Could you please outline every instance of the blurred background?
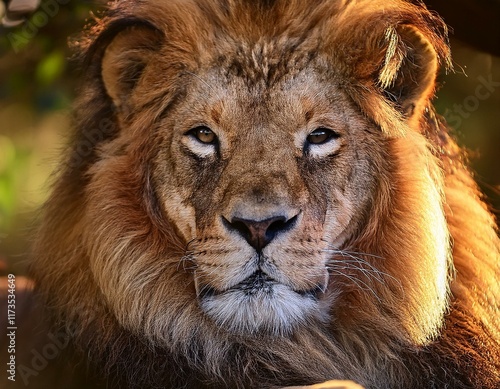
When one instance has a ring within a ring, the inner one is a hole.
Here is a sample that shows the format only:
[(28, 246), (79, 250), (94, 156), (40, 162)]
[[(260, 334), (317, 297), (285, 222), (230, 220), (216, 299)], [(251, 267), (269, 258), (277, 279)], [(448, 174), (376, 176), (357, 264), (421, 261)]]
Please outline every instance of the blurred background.
[[(51, 172), (55, 169), (70, 130), (70, 107), (76, 92), (79, 71), (69, 59), (72, 54), (68, 46), (68, 38), (75, 37), (92, 18), (92, 13), (97, 14), (103, 9), (104, 2), (95, 1), (42, 0), (20, 1), (26, 8), (35, 3), (35, 12), (19, 9), (9, 10), (16, 0), (0, 1), (0, 14), (5, 14), (0, 29), (0, 273), (7, 263), (10, 272), (22, 273), (25, 268), (37, 212), (48, 193)], [(461, 0), (451, 1), (429, 0), (429, 7), (439, 11), (451, 28), (451, 42), (455, 69), (455, 73), (440, 75), (441, 87), (435, 101), (437, 111), (447, 119), (460, 143), (470, 151), (471, 163), (477, 178), (498, 217), (500, 206), (500, 58), (494, 55), (500, 55), (500, 0)]]

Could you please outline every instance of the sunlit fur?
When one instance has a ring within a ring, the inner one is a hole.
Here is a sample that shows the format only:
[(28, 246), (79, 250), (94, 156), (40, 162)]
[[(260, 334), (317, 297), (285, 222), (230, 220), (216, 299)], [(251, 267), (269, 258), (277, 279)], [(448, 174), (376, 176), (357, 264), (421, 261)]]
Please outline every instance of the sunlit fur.
[[(122, 387), (179, 387), (256, 388), (312, 384), (333, 379), (350, 379), (368, 388), (496, 388), (500, 379), (500, 298), (499, 241), (494, 220), (464, 162), (465, 157), (430, 104), (438, 68), (450, 66), (444, 23), (421, 5), (392, 0), (338, 1), (248, 0), (117, 1), (78, 44), (86, 75), (75, 115), (76, 133), (45, 208), (36, 245), (33, 274), (56, 325), (65, 325), (78, 349)], [(261, 257), (236, 233), (227, 230), (220, 218), (240, 212), (265, 217), (275, 203), (297, 218), (294, 228), (267, 245)], [(318, 148), (308, 157), (301, 149), (309, 132), (326, 123), (340, 134), (332, 149)], [(237, 286), (256, 270), (259, 264), (277, 282), (269, 295), (262, 290), (249, 297)], [(220, 138), (220, 151), (187, 140), (186, 130), (201, 124), (200, 119), (211, 123)], [(100, 130), (104, 119), (112, 119), (113, 127), (105, 132)], [(307, 293), (315, 288), (324, 288), (316, 300)]]

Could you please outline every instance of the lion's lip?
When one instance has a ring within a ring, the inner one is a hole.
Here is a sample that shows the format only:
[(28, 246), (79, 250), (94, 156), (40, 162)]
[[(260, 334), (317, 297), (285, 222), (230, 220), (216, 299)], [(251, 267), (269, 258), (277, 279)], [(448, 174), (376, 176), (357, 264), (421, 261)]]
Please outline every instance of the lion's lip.
[[(199, 298), (204, 299), (214, 297), (233, 291), (243, 292), (245, 295), (250, 296), (257, 294), (272, 294), (274, 285), (280, 285), (280, 283), (261, 270), (257, 270), (257, 271), (242, 281), (227, 289), (222, 291), (217, 290), (207, 285), (200, 289)], [(311, 289), (307, 290), (297, 290), (289, 288), (301, 296), (317, 300), (323, 294), (325, 289), (321, 284)]]
[(230, 289), (236, 289), (244, 292), (245, 294), (250, 295), (254, 294), (258, 292), (272, 292), (272, 286), (278, 283), (277, 281), (270, 277), (265, 273), (259, 270), (253, 274), (243, 281), (239, 283)]

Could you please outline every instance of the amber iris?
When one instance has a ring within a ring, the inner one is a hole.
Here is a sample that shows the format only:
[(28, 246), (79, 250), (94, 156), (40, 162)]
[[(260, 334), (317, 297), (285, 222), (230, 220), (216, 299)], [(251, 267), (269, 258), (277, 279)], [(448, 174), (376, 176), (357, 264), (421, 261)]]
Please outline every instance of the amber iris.
[(190, 134), (196, 138), (199, 142), (206, 144), (212, 144), (216, 143), (217, 139), (217, 137), (213, 131), (209, 128), (205, 126), (199, 126), (201, 127), (197, 127), (190, 131)]

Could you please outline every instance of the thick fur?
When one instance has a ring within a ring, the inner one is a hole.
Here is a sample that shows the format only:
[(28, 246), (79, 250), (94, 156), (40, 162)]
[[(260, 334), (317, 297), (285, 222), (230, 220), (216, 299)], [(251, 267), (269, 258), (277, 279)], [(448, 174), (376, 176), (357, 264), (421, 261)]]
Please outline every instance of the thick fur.
[[(500, 296), (499, 243), (495, 222), (464, 162), (465, 158), (430, 105), (438, 66), (450, 66), (444, 23), (422, 5), (392, 0), (339, 1), (164, 0), (160, 1), (117, 1), (78, 44), (86, 74), (75, 116), (76, 131), (72, 149), (62, 167), (45, 210), (36, 246), (33, 276), (56, 325), (69, 331), (74, 345), (118, 387), (196, 387), (239, 388), (308, 385), (332, 379), (352, 380), (368, 388), (497, 388), (500, 381)], [(240, 235), (221, 221), (238, 214), (263, 219), (278, 210), (295, 220), (293, 227), (281, 233), (258, 255)], [(244, 280), (258, 268), (274, 281), (248, 298)], [(208, 126), (220, 137), (218, 147), (199, 143), (187, 130), (201, 125)], [(330, 127), (336, 136), (325, 145), (305, 146), (307, 137), (316, 127)]]

